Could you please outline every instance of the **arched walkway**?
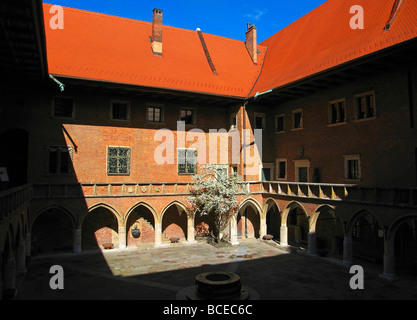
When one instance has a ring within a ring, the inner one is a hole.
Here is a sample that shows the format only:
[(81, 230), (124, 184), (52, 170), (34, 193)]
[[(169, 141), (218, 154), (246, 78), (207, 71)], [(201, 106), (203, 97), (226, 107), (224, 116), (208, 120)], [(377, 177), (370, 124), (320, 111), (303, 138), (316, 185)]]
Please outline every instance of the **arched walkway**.
[(302, 205), (296, 202), (290, 202), (285, 209), (282, 216), (281, 227), (281, 244), (287, 244), (306, 247), (308, 243), (309, 229), (309, 222), (308, 217), (306, 211), (302, 206)]
[(84, 250), (88, 250), (101, 248), (104, 243), (113, 243), (116, 248), (119, 244), (118, 228), (119, 224), (117, 216), (118, 216), (111, 207), (104, 205), (97, 205), (90, 209), (88, 213), (84, 218), (82, 222), (81, 241), (81, 248)]
[[(138, 203), (128, 212), (127, 217), (126, 226), (127, 246), (134, 246), (144, 244), (155, 243), (155, 219), (156, 213), (152, 206), (146, 203)], [(132, 234), (132, 230), (136, 228), (140, 230), (140, 235), (138, 236)]]
[(388, 277), (394, 277), (395, 274), (417, 276), (417, 214), (413, 214), (401, 218), (394, 222), (390, 228), (387, 235), (384, 256), (384, 275)]
[(73, 238), (74, 222), (71, 213), (62, 208), (56, 207), (49, 207), (39, 212), (36, 216), (31, 229), (31, 255), (35, 256), (39, 254), (44, 254), (71, 251), (73, 250)]
[[(188, 233), (189, 225), (188, 220), (193, 218), (190, 217), (189, 217), (188, 210), (185, 205), (178, 201), (174, 201), (166, 206), (162, 212), (161, 216), (162, 228), (162, 241), (168, 241), (172, 237), (176, 237), (180, 238), (180, 241), (184, 241), (188, 239)], [(194, 225), (193, 220), (192, 221), (192, 228)]]
[[(343, 223), (336, 214), (333, 208), (327, 205), (319, 206), (311, 217), (309, 240), (309, 252), (313, 254), (317, 253), (322, 256), (333, 256), (331, 257), (342, 259), (343, 250), (344, 228)], [(310, 240), (316, 242), (310, 245)]]
[(366, 210), (361, 210), (352, 216), (348, 223), (346, 230), (346, 234), (344, 244), (343, 259), (346, 264), (352, 264), (356, 260), (355, 262), (369, 262), (382, 266), (384, 253), (384, 229), (382, 223), (379, 222), (376, 215)]
[(261, 215), (262, 209), (258, 202), (253, 199), (249, 198), (242, 202), (240, 206), (238, 214), (236, 218), (237, 234), (237, 239), (250, 238), (259, 238), (264, 235), (266, 231), (261, 230)]
[(279, 241), (280, 237), (281, 220), (281, 216), (279, 208), (276, 202), (272, 199), (268, 199), (265, 204), (264, 207), (265, 216), (266, 220), (266, 233), (272, 235), (274, 240)]

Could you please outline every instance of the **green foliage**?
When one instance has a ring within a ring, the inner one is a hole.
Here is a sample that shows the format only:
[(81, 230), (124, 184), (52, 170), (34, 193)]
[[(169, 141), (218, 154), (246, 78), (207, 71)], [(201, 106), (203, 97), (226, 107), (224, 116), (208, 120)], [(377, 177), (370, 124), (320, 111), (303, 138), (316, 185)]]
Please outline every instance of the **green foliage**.
[(193, 185), (190, 191), (192, 194), (187, 198), (191, 206), (191, 210), (194, 214), (207, 215), (213, 215), (215, 223), (215, 227), (218, 240), (228, 224), (231, 218), (237, 214), (239, 206), (237, 196), (240, 193), (245, 193), (245, 189), (240, 182), (239, 176), (235, 175), (227, 176), (227, 169), (218, 167), (213, 165), (206, 165), (201, 168), (200, 173), (193, 176)]

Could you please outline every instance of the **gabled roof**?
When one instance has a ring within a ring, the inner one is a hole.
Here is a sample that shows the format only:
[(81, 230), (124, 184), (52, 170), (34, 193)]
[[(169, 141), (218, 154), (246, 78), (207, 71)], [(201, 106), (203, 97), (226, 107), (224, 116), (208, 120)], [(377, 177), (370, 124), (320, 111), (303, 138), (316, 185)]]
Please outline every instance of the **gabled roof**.
[[(280, 87), (321, 72), (409, 40), (417, 36), (417, 0), (329, 0), (301, 18), (264, 41), (260, 45), (269, 47), (260, 78), (251, 93), (251, 97), (258, 92), (263, 92)], [(350, 20), (356, 15), (349, 12), (350, 8), (356, 5), (362, 6), (364, 11), (364, 29), (357, 29), (353, 30), (350, 26)], [(388, 31), (383, 30), (391, 17), (396, 17)]]
[(168, 26), (163, 26), (163, 57), (154, 55), (151, 48), (152, 23), (123, 18), (64, 7), (64, 28), (54, 30), (49, 27), (49, 20), (52, 16), (49, 12), (51, 5), (44, 3), (45, 26), (49, 73), (58, 76), (71, 77), (151, 87), (229, 96), (242, 98), (246, 97), (258, 77), (266, 48), (259, 46), (261, 52), (258, 57), (258, 65), (253, 64), (244, 42), (204, 33), (204, 39), (218, 75), (213, 74), (197, 32)]
[[(197, 31), (193, 31), (167, 26), (163, 26), (163, 56), (154, 56), (149, 38), (152, 34), (152, 23), (118, 17), (69, 8), (64, 8), (65, 18), (65, 26), (63, 30), (49, 28), (50, 5), (44, 4), (45, 27), (49, 73), (58, 76), (71, 77), (134, 85), (241, 98), (254, 96), (258, 92), (262, 92), (281, 87), (407, 41), (417, 37), (417, 0), (328, 0), (328, 1), (258, 45), (259, 52), (257, 65), (253, 64), (244, 42), (204, 33), (204, 41), (218, 75), (214, 74), (209, 64)], [(354, 5), (361, 5), (364, 11), (364, 29), (351, 29), (350, 22), (354, 14), (349, 11)], [(393, 17), (389, 30), (383, 30), (387, 24)]]

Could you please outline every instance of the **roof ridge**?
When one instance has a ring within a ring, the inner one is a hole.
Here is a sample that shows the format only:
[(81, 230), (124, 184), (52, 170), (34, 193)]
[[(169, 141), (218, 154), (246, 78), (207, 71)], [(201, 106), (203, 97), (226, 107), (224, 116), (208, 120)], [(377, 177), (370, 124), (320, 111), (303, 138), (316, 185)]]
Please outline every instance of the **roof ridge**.
[[(145, 24), (152, 25), (151, 21), (138, 20), (136, 19), (118, 16), (105, 13), (98, 12), (82, 9), (72, 7), (62, 6), (60, 7), (62, 7), (66, 10), (76, 11), (77, 12), (89, 14), (106, 17), (118, 20), (124, 20), (136, 23), (141, 23)], [(243, 42), (245, 41), (241, 40), (230, 38), (223, 36), (205, 32), (201, 31), (205, 35), (212, 36), (210, 37), (215, 37), (238, 42)], [(198, 31), (189, 29), (168, 25), (164, 24), (163, 27), (166, 28), (170, 28), (179, 30), (194, 33), (198, 33), (196, 32)], [(44, 5), (52, 6), (55, 4), (52, 4), (44, 2)]]

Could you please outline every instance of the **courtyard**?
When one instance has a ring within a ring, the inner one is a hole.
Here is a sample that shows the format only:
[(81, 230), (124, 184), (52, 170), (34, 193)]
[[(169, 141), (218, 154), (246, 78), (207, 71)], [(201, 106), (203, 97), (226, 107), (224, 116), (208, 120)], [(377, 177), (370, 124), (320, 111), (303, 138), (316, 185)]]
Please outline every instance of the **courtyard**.
[[(216, 247), (206, 243), (184, 244), (172, 244), (162, 247), (134, 247), (126, 249), (97, 250), (78, 254), (65, 254), (33, 257), (29, 263), (27, 273), (19, 285), (15, 300), (176, 300), (183, 289), (193, 285), (196, 276), (201, 273), (208, 272), (228, 271), (239, 275), (243, 286), (247, 287), (255, 292), (260, 300), (374, 300), (397, 299), (406, 300), (417, 299), (417, 277), (403, 277), (390, 281), (379, 277), (380, 271), (365, 263), (361, 264), (365, 272), (363, 290), (351, 290), (349, 283), (354, 274), (349, 274), (349, 269), (336, 260), (327, 259), (307, 255), (301, 249), (281, 247), (273, 241), (253, 240), (241, 240), (239, 246)], [(50, 272), (50, 268), (55, 265), (62, 266), (64, 274), (63, 281), (64, 289), (51, 290), (50, 281), (54, 274)]]

